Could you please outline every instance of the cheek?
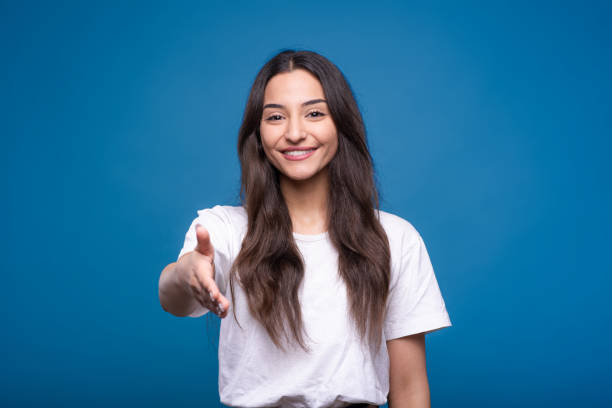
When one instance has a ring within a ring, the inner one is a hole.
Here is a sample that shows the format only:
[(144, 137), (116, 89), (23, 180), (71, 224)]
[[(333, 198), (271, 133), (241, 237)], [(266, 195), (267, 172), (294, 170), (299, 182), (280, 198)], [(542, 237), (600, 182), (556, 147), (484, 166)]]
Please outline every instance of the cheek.
[(271, 162), (276, 168), (275, 159), (275, 158), (272, 153), (273, 151), (273, 142), (269, 136), (262, 133), (260, 133), (261, 139), (261, 144), (265, 155), (268, 161)]
[(336, 153), (338, 149), (338, 138), (337, 133), (334, 132), (329, 138), (329, 142), (328, 142), (330, 147), (329, 150), (330, 150), (330, 154), (332, 157), (335, 156)]
[(267, 157), (268, 156), (271, 149), (271, 141), (269, 135), (265, 132), (260, 130), (260, 137), (261, 145)]
[(325, 145), (328, 152), (334, 153), (337, 149), (338, 145), (338, 137), (337, 130), (335, 126), (331, 120), (323, 121), (318, 123), (315, 128), (311, 129), (312, 134), (315, 135), (319, 142)]
[(263, 148), (266, 159), (270, 162), (274, 164), (274, 158), (271, 153), (269, 149), (264, 145), (264, 148)]
[(278, 142), (281, 137), (282, 137), (283, 131), (280, 126), (271, 126), (261, 125), (259, 131), (262, 144), (267, 150), (271, 151)]

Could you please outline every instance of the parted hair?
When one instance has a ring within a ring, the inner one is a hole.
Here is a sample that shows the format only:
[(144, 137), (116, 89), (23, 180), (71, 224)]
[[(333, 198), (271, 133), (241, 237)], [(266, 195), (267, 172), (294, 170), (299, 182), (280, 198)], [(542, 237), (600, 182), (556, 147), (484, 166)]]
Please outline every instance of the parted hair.
[(328, 233), (331, 242), (338, 252), (338, 274), (345, 283), (350, 315), (355, 327), (362, 340), (377, 348), (381, 341), (390, 281), (390, 251), (387, 236), (378, 218), (379, 200), (374, 177), (373, 162), (367, 146), (365, 126), (350, 85), (336, 65), (321, 55), (311, 51), (284, 50), (269, 60), (259, 71), (250, 90), (238, 137), (238, 151), (241, 168), (240, 198), (248, 216), (248, 226), (240, 251), (231, 268), (229, 281), (233, 305), (235, 298), (235, 284), (239, 284), (246, 295), (249, 311), (262, 325), (275, 345), (284, 351), (287, 345), (297, 345), (309, 352), (299, 298), (299, 288), (304, 276), (304, 262), (293, 236), (292, 222), (279, 184), (279, 172), (268, 160), (262, 147), (259, 129), (263, 113), (264, 91), (269, 80), (277, 74), (300, 69), (307, 70), (319, 80), (324, 91), (329, 111), (337, 130), (338, 149), (329, 164)]

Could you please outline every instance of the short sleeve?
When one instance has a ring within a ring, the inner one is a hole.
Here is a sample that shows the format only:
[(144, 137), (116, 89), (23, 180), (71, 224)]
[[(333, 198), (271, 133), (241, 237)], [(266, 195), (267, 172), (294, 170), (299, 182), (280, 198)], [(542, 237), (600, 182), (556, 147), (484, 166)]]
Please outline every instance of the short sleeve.
[(399, 262), (394, 264), (395, 270), (392, 277), (385, 321), (384, 325), (385, 339), (389, 340), (409, 335), (425, 332), (429, 332), (452, 325), (425, 245), (421, 237), (411, 224), (407, 223), (406, 233), (404, 234), (399, 252)]
[[(221, 293), (225, 296), (227, 292), (227, 284), (229, 271), (232, 263), (232, 247), (233, 231), (231, 219), (225, 210), (220, 205), (215, 207), (198, 211), (198, 216), (194, 219), (185, 235), (184, 244), (177, 258), (178, 259), (185, 254), (194, 250), (197, 243), (195, 228), (199, 224), (207, 228), (209, 233), (214, 250), (215, 281)], [(209, 311), (201, 305), (188, 316), (192, 317), (200, 317)]]

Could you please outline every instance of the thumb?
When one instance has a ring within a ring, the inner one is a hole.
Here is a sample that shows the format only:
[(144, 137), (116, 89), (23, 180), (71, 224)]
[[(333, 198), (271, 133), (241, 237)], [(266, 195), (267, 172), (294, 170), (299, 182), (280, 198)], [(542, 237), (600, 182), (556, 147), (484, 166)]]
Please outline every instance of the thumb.
[(197, 244), (195, 250), (200, 253), (207, 256), (214, 257), (214, 248), (210, 240), (210, 235), (208, 231), (203, 225), (197, 224), (196, 226), (196, 230)]

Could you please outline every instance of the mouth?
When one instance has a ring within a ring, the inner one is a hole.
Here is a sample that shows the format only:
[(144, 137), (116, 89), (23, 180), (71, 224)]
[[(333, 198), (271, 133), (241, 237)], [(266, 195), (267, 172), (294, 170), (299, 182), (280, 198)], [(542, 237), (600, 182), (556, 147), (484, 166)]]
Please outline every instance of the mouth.
[(311, 156), (318, 148), (293, 148), (291, 149), (283, 150), (282, 153), (285, 158), (289, 160), (302, 160), (307, 158)]

